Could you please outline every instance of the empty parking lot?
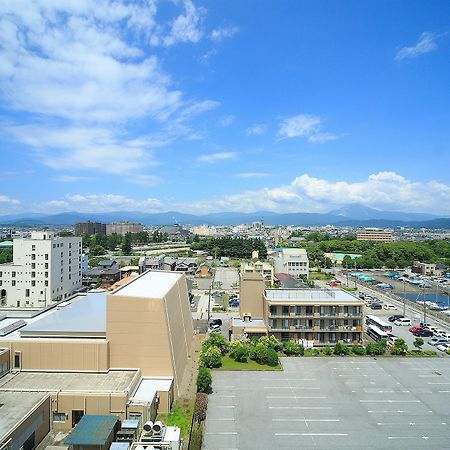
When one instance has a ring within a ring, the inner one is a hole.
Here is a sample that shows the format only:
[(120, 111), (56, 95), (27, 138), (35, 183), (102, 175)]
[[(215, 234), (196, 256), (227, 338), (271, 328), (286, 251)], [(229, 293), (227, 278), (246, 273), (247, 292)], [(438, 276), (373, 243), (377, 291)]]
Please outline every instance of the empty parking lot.
[(208, 450), (240, 449), (244, 450), (319, 449), (355, 449), (368, 448), (387, 449), (446, 449), (450, 448), (450, 366), (448, 359), (354, 358), (282, 358), (284, 372), (213, 372), (213, 394), (210, 394), (203, 449)]

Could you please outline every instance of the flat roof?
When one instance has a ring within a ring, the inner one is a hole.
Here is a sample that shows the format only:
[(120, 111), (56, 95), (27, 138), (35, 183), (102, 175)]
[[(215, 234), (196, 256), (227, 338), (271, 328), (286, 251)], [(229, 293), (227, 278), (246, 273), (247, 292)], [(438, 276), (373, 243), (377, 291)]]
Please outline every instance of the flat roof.
[(44, 399), (47, 397), (48, 393), (40, 392), (12, 392), (0, 391), (0, 442), (13, 430), (20, 421)]
[[(2, 396), (5, 391), (13, 390), (17, 391), (38, 390), (43, 392), (68, 391), (110, 392), (123, 392), (129, 390), (137, 371), (133, 370), (124, 371), (118, 370), (111, 370), (107, 373), (59, 372), (31, 372), (23, 371), (13, 374), (10, 373), (1, 378), (0, 389), (0, 404)], [(0, 417), (3, 413), (1, 410)]]
[(65, 439), (64, 444), (77, 445), (83, 445), (90, 446), (96, 445), (101, 446), (106, 444), (116, 425), (120, 421), (120, 417), (116, 415), (99, 416), (93, 415), (84, 415), (66, 439)]
[(269, 301), (273, 301), (286, 302), (287, 300), (291, 301), (306, 302), (316, 301), (321, 302), (348, 302), (363, 303), (363, 301), (350, 293), (340, 289), (265, 289), (265, 298)]
[(163, 378), (143, 378), (140, 383), (132, 397), (136, 401), (145, 401), (152, 402), (154, 398), (157, 391), (161, 391), (168, 392), (172, 385), (173, 381), (173, 377), (167, 377)]
[(112, 295), (152, 298), (163, 298), (166, 294), (183, 275), (182, 273), (163, 271), (147, 271), (124, 286), (116, 290)]
[(265, 326), (264, 320), (260, 319), (253, 319), (250, 321), (245, 321), (238, 317), (234, 317), (233, 319), (232, 317), (232, 326), (235, 327), (255, 328), (263, 328), (267, 329), (266, 324)]
[(105, 335), (106, 331), (106, 298), (107, 292), (91, 292), (75, 297), (70, 303), (61, 309), (55, 309), (49, 314), (29, 324), (20, 330), (20, 334), (27, 337), (60, 334), (65, 335), (72, 334), (77, 336), (84, 335), (91, 336)]

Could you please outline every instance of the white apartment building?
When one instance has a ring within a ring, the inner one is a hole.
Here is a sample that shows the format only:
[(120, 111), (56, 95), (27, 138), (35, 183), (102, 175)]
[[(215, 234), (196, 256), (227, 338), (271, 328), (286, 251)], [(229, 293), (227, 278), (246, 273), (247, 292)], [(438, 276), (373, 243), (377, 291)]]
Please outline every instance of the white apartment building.
[(300, 248), (282, 248), (275, 253), (272, 257), (275, 268), (275, 274), (280, 273), (286, 273), (297, 278), (304, 275), (307, 277), (309, 276), (309, 262), (306, 249)]
[(23, 307), (46, 307), (51, 301), (62, 299), (67, 297), (82, 286), (82, 239), (78, 237), (54, 237), (50, 232), (32, 232), (31, 238), (14, 239), (13, 250), (13, 263), (0, 264), (0, 304), (4, 306)]

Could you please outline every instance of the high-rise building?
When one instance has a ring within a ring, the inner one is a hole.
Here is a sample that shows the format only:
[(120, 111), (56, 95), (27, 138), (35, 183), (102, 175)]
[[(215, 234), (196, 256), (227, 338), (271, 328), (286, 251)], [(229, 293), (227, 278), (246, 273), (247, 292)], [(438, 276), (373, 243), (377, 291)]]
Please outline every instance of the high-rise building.
[(309, 262), (306, 249), (300, 248), (282, 248), (277, 253), (272, 256), (275, 267), (275, 273), (286, 273), (295, 277), (305, 276), (309, 277)]
[(50, 232), (32, 232), (31, 238), (13, 239), (13, 262), (0, 265), (0, 299), (2, 305), (18, 307), (25, 306), (44, 307), (52, 301), (65, 298), (81, 287), (82, 241), (80, 237), (54, 237)]
[(357, 240), (368, 240), (380, 242), (393, 242), (393, 235), (392, 231), (388, 230), (383, 230), (372, 228), (368, 228), (359, 231), (358, 230), (356, 234)]
[(97, 222), (92, 222), (88, 221), (88, 222), (77, 223), (75, 226), (75, 235), (77, 236), (81, 236), (84, 234), (90, 235), (97, 234), (106, 234), (106, 224), (101, 223)]
[(128, 222), (127, 220), (122, 222), (117, 222), (106, 225), (106, 234), (110, 235), (115, 233), (117, 234), (124, 235), (127, 233), (135, 233), (140, 232), (144, 230), (144, 228), (142, 224)]

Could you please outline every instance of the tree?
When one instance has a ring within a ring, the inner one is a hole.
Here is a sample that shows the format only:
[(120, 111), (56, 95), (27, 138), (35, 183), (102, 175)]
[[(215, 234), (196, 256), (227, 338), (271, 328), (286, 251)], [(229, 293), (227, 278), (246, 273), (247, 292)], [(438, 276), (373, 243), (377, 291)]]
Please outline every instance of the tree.
[(417, 347), (415, 348), (419, 350), (417, 351), (421, 351), (421, 348), (424, 344), (424, 340), (422, 338), (418, 337), (417, 337), (413, 343), (414, 347)]
[(67, 231), (62, 231), (60, 232), (59, 233), (59, 237), (70, 237), (74, 236), (73, 232)]
[(339, 342), (335, 344), (333, 351), (335, 355), (343, 355), (341, 356), (348, 355), (350, 352), (350, 350), (348, 346)]
[(91, 256), (95, 256), (104, 255), (106, 252), (105, 248), (100, 245), (96, 244), (94, 245), (92, 245), (89, 249), (89, 255)]
[(201, 364), (209, 368), (221, 367), (221, 362), (222, 354), (219, 348), (212, 346), (213, 347), (209, 347), (206, 351), (202, 351), (202, 352), (200, 356), (200, 360)]
[(124, 237), (121, 249), (124, 254), (130, 254), (132, 250), (132, 240), (131, 233), (126, 233)]
[(404, 339), (400, 338), (396, 339), (392, 348), (391, 349), (391, 354), (394, 355), (404, 355), (408, 352), (408, 347)]
[(283, 351), (286, 355), (290, 356), (291, 355), (299, 355), (303, 356), (304, 354), (304, 346), (300, 344), (298, 344), (292, 341), (287, 341), (283, 343)]
[(209, 368), (205, 367), (200, 367), (199, 370), (196, 382), (197, 386), (197, 391), (203, 393), (208, 393), (210, 390), (212, 382), (211, 372)]
[(212, 249), (212, 251), (214, 255), (214, 259), (218, 259), (217, 258), (218, 253), (220, 255), (221, 250), (220, 247), (216, 246)]

